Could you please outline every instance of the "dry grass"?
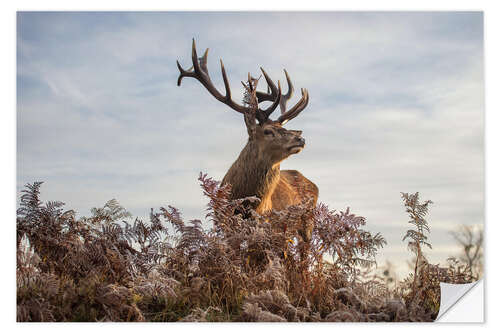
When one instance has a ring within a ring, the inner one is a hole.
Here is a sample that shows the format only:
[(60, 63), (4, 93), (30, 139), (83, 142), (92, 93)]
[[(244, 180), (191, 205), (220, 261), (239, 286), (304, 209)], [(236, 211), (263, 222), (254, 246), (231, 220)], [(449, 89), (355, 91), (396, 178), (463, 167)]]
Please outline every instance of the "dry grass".
[[(363, 230), (366, 220), (349, 212), (335, 212), (322, 203), (313, 209), (304, 204), (261, 216), (244, 204), (257, 198), (229, 201), (229, 186), (222, 187), (204, 174), (199, 177), (204, 194), (209, 198), (207, 218), (213, 223), (207, 231), (199, 220), (184, 222), (178, 209), (171, 207), (151, 211), (149, 223), (136, 219), (130, 224), (131, 217), (115, 200), (110, 201), (102, 208), (92, 210), (92, 216), (76, 219), (74, 211), (64, 211), (60, 202), (42, 203), (39, 198), (41, 182), (26, 186), (17, 216), (17, 321), (432, 321), (439, 311), (439, 282), (465, 283), (472, 280), (468, 270), (455, 260), (446, 269), (428, 263), (419, 248), (426, 240), (422, 224), (406, 236), (411, 238), (410, 245), (417, 257), (414, 273), (399, 283), (392, 283), (386, 276), (375, 274), (376, 253), (385, 243), (383, 236)], [(311, 241), (301, 235), (301, 230), (313, 229)], [(411, 201), (405, 200), (405, 207), (411, 210)], [(418, 196), (412, 202), (418, 205)]]

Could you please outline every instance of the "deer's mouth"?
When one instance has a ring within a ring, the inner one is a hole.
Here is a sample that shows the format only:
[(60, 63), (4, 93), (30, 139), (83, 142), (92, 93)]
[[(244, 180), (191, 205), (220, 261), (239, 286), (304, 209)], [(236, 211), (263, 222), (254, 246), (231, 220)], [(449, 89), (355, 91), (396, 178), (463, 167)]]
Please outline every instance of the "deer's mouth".
[(288, 152), (291, 154), (295, 154), (300, 152), (304, 147), (305, 146), (302, 142), (302, 144), (298, 144), (291, 146), (288, 148)]

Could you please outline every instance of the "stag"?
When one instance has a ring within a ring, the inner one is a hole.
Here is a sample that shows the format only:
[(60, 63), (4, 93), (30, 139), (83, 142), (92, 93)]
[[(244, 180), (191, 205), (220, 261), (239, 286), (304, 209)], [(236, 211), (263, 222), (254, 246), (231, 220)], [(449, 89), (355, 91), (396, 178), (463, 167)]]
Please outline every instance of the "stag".
[[(315, 207), (318, 196), (318, 187), (296, 170), (280, 170), (280, 163), (291, 155), (299, 153), (305, 147), (305, 140), (302, 136), (302, 131), (285, 129), (283, 125), (290, 120), (298, 116), (307, 105), (309, 100), (309, 95), (307, 89), (301, 89), (302, 97), (293, 107), (287, 110), (287, 102), (291, 99), (294, 89), (288, 73), (284, 70), (287, 82), (288, 90), (287, 94), (282, 94), (280, 82), (276, 85), (264, 70), (260, 68), (267, 83), (267, 92), (257, 91), (257, 86), (259, 79), (252, 77), (249, 72), (247, 83), (242, 82), (245, 89), (243, 105), (237, 103), (232, 99), (230, 86), (222, 60), (220, 60), (221, 71), (225, 89), (225, 96), (215, 87), (210, 78), (207, 66), (208, 48), (202, 57), (198, 58), (195, 42), (193, 38), (192, 49), (192, 60), (193, 66), (187, 70), (183, 69), (177, 60), (177, 65), (180, 72), (177, 83), (180, 87), (183, 77), (195, 78), (218, 100), (243, 115), (248, 133), (248, 142), (222, 180), (222, 184), (231, 184), (231, 199), (237, 199), (255, 196), (261, 199), (255, 208), (258, 213), (262, 214), (273, 209), (279, 211), (289, 206), (307, 202)], [(274, 122), (269, 117), (279, 104), (282, 114)], [(263, 108), (258, 105), (264, 101), (273, 102), (267, 108)]]

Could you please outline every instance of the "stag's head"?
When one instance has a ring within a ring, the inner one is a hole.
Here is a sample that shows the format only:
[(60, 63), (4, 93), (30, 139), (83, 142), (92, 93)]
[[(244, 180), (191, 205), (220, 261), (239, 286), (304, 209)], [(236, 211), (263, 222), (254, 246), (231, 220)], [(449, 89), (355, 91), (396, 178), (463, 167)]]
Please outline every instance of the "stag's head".
[(256, 126), (254, 134), (249, 135), (249, 140), (254, 142), (262, 158), (266, 158), (273, 164), (278, 163), (290, 156), (290, 155), (298, 153), (305, 147), (305, 140), (301, 135), (303, 131), (285, 129), (278, 123), (270, 122), (268, 123), (260, 124)]
[[(265, 71), (261, 68), (262, 73), (267, 83), (267, 92), (257, 91), (257, 86), (260, 78), (253, 78), (249, 72), (247, 81), (242, 83), (245, 90), (243, 105), (238, 104), (232, 100), (231, 91), (225, 69), (222, 60), (220, 61), (222, 75), (226, 92), (225, 95), (221, 94), (211, 81), (207, 67), (208, 48), (202, 57), (198, 58), (194, 38), (192, 48), (192, 59), (193, 65), (190, 69), (184, 70), (177, 61), (177, 65), (180, 72), (177, 84), (181, 85), (182, 78), (191, 77), (196, 79), (218, 100), (238, 112), (243, 114), (249, 137), (249, 142), (253, 144), (263, 158), (270, 159), (272, 163), (278, 163), (293, 154), (299, 153), (305, 147), (305, 140), (301, 137), (302, 131), (288, 130), (283, 127), (285, 123), (299, 115), (302, 110), (307, 106), (309, 98), (307, 89), (301, 89), (302, 97), (291, 109), (287, 110), (287, 103), (292, 96), (294, 88), (287, 71), (284, 70), (287, 82), (288, 90), (287, 94), (282, 94), (280, 82), (276, 85)], [(279, 104), (282, 114), (275, 120), (271, 120), (270, 116)], [(266, 109), (258, 105), (265, 101), (272, 102)]]

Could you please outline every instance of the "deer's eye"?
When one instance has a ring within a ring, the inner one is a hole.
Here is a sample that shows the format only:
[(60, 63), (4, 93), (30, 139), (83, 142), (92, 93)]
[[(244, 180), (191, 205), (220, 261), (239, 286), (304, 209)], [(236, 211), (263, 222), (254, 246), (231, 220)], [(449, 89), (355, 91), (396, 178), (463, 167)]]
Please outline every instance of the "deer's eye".
[(264, 135), (272, 135), (274, 138), (274, 133), (270, 130), (266, 129), (265, 131), (264, 129)]

